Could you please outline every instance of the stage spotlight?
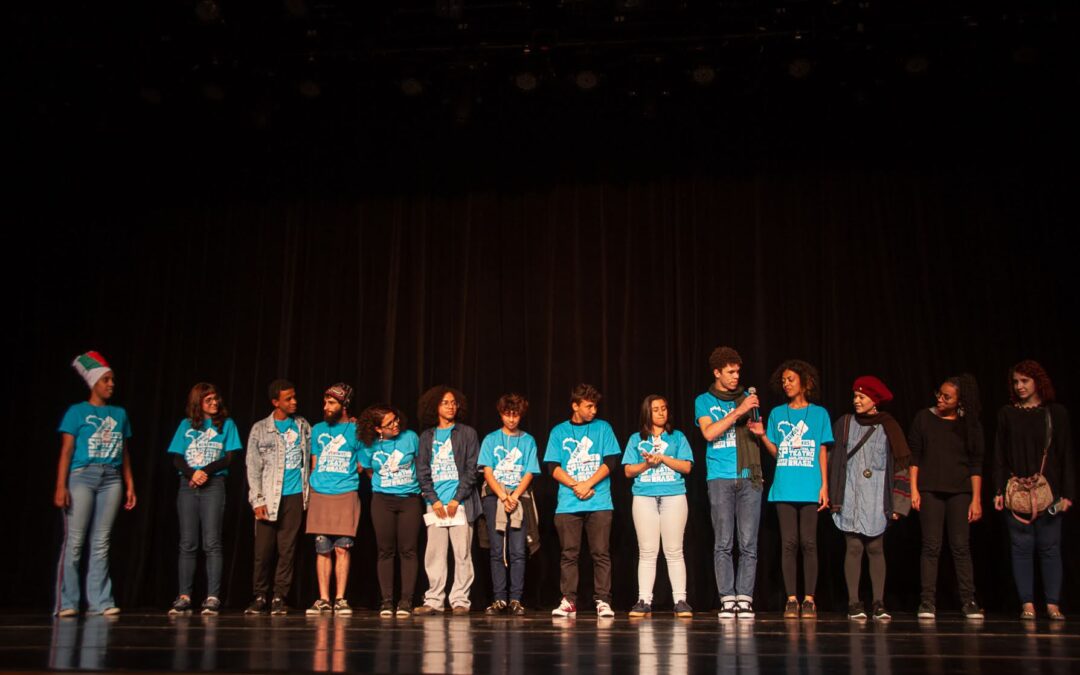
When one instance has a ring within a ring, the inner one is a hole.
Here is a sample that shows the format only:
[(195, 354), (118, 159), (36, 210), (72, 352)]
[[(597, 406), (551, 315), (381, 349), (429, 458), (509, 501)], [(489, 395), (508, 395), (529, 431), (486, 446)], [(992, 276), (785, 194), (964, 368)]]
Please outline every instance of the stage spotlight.
[(539, 83), (537, 76), (533, 72), (527, 71), (520, 71), (514, 77), (514, 84), (520, 91), (528, 93), (534, 91), (537, 87)]
[(590, 91), (596, 88), (599, 82), (599, 77), (595, 71), (589, 69), (585, 69), (578, 72), (575, 77), (575, 83), (579, 90), (584, 91)]
[(702, 64), (695, 67), (691, 72), (692, 81), (699, 86), (708, 86), (714, 83), (716, 75), (715, 70), (711, 65)]
[(221, 6), (214, 0), (198, 0), (194, 9), (196, 15), (199, 20), (204, 23), (215, 23), (221, 21)]
[(414, 77), (406, 77), (400, 81), (399, 86), (401, 93), (408, 97), (416, 97), (422, 95), (424, 91), (424, 85), (420, 80)]
[(787, 70), (788, 74), (793, 78), (799, 80), (804, 79), (810, 75), (813, 69), (811, 62), (807, 58), (801, 57), (796, 57), (789, 62)]

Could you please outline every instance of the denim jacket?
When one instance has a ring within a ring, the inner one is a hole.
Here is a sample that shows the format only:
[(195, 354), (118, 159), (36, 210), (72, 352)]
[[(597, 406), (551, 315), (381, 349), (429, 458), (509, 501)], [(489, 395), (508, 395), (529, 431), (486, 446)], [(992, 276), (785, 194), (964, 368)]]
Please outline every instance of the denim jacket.
[[(273, 414), (254, 424), (249, 435), (246, 456), (246, 470), (249, 487), (249, 502), (253, 509), (262, 506), (266, 507), (269, 521), (276, 521), (283, 489), (285, 466), (285, 445), (283, 437), (275, 425)], [(309, 493), (310, 448), (311, 428), (308, 422), (301, 416), (294, 416), (300, 435), (300, 441), (303, 454), (301, 469), (301, 476), (303, 487), (303, 505), (307, 508)]]

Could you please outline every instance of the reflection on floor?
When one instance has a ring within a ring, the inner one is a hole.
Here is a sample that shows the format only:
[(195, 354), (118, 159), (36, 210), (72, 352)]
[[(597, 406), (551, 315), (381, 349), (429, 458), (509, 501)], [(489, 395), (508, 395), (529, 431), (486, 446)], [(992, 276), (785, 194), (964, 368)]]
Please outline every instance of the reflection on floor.
[(443, 617), (383, 619), (367, 611), (348, 617), (247, 617), (236, 615), (170, 618), (159, 613), (71, 619), (22, 614), (0, 614), (0, 669), (29, 671), (50, 669), (188, 671), (259, 671), (487, 673), (494, 672), (527, 673), (569, 668), (595, 673), (683, 673), (694, 671), (757, 673), (914, 673), (932, 675), (958, 672), (1003, 671), (1073, 674), (1080, 671), (1080, 622), (1023, 624), (1013, 619), (997, 618), (977, 623), (965, 622), (959, 615), (940, 617), (936, 623), (921, 623), (904, 614), (888, 624), (856, 623), (827, 615), (814, 622), (782, 619), (765, 613), (753, 621), (718, 621), (713, 614), (699, 613), (693, 620), (658, 617), (643, 620), (582, 618), (554, 619), (539, 611), (525, 618)]

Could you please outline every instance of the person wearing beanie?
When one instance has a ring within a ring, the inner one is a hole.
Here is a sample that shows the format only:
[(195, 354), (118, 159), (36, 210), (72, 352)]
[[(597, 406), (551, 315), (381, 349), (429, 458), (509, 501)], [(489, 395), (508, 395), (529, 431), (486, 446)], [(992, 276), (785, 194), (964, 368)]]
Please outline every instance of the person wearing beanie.
[(91, 351), (77, 357), (72, 364), (90, 389), (88, 401), (72, 405), (64, 415), (58, 430), (61, 435), (61, 445), (53, 503), (63, 511), (65, 535), (58, 567), (54, 614), (61, 617), (73, 617), (79, 613), (82, 591), (79, 574), (80, 563), (87, 543), (90, 551), (85, 588), (88, 614), (116, 615), (120, 612), (114, 600), (109, 569), (109, 551), (111, 530), (121, 502), (128, 511), (134, 508), (137, 502), (128, 447), (131, 429), (125, 409), (109, 404), (115, 390), (115, 375), (105, 359), (97, 352)]
[[(359, 479), (361, 471), (360, 448), (354, 421), (349, 414), (353, 390), (348, 384), (338, 383), (324, 391), (323, 421), (312, 427), (310, 498), (306, 532), (315, 535), (316, 567), (320, 595), (306, 614), (313, 615), (333, 612), (344, 617), (353, 613), (345, 596), (350, 565), (350, 551), (354, 543), (360, 516)], [(336, 581), (335, 602), (330, 602), (330, 583), (332, 570)]]
[(844, 533), (846, 544), (844, 570), (848, 593), (848, 618), (857, 621), (867, 619), (867, 613), (858, 596), (863, 556), (868, 557), (873, 596), (870, 615), (876, 622), (892, 619), (885, 607), (883, 597), (886, 569), (883, 540), (888, 523), (906, 514), (910, 508), (907, 473), (910, 460), (910, 450), (901, 428), (893, 417), (877, 408), (893, 399), (892, 393), (881, 380), (873, 376), (859, 376), (852, 385), (854, 413), (841, 416), (833, 426), (834, 444), (829, 454), (828, 469), (830, 504), (834, 524)]
[(193, 386), (188, 395), (185, 418), (181, 421), (167, 450), (179, 475), (177, 502), (180, 530), (178, 575), (179, 579), (179, 593), (168, 613), (172, 615), (187, 615), (193, 610), (191, 598), (196, 567), (200, 530), (206, 560), (207, 596), (202, 605), (203, 615), (217, 615), (221, 609), (220, 590), (223, 565), (222, 534), (226, 494), (225, 482), (233, 456), (242, 446), (235, 423), (230, 418), (219, 391), (213, 384), (201, 382)]
[[(286, 599), (292, 585), (296, 542), (309, 498), (308, 460), (311, 449), (311, 428), (307, 420), (297, 414), (296, 388), (289, 380), (277, 379), (270, 384), (268, 393), (273, 409), (270, 415), (254, 424), (249, 435), (246, 453), (246, 473), (249, 490), (248, 500), (253, 510), (255, 521), (253, 576), (254, 598), (244, 614), (261, 614), (268, 611), (274, 615), (287, 615)], [(276, 552), (277, 556), (272, 601), (266, 602), (272, 586), (270, 572)]]

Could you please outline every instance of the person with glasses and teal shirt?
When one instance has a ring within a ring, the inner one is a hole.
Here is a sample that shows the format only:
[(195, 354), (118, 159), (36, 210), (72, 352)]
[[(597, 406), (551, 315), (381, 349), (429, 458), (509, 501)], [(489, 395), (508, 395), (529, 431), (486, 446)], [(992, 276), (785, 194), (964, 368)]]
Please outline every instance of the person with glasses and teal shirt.
[[(464, 393), (447, 386), (437, 386), (429, 389), (418, 400), (418, 414), (421, 424), (432, 425), (420, 434), (417, 462), (418, 476), (422, 494), (427, 504), (427, 511), (432, 517), (427, 529), (427, 548), (425, 554), (425, 568), (430, 584), (423, 604), (414, 610), (415, 615), (426, 615), (444, 611), (448, 571), (447, 556), (451, 546), (454, 554), (454, 578), (449, 597), (453, 615), (468, 615), (471, 605), (469, 594), (474, 577), (471, 550), (473, 526), (481, 511), (477, 489), (479, 445), (475, 429), (459, 421), (467, 415), (468, 405)], [(460, 517), (459, 510), (464, 510), (464, 518)]]
[(108, 404), (115, 391), (115, 377), (112, 369), (99, 353), (91, 351), (77, 357), (72, 364), (91, 390), (88, 401), (72, 405), (65, 414), (60, 424), (61, 446), (53, 504), (63, 510), (65, 530), (63, 547), (58, 565), (55, 614), (63, 618), (78, 615), (81, 599), (80, 564), (85, 547), (89, 542), (90, 554), (85, 590), (89, 614), (115, 615), (120, 612), (114, 600), (109, 572), (109, 550), (112, 527), (121, 504), (129, 511), (136, 506), (136, 498), (128, 442), (132, 434), (126, 411), (121, 407)]
[(596, 417), (602, 395), (594, 386), (582, 382), (571, 391), (571, 418), (555, 426), (551, 431), (543, 461), (552, 467), (552, 476), (559, 483), (557, 508), (554, 520), (560, 543), (560, 586), (562, 601), (551, 613), (557, 617), (576, 617), (579, 579), (578, 559), (583, 528), (587, 537), (593, 562), (594, 599), (598, 618), (612, 618), (610, 535), (613, 517), (610, 474), (617, 465), (620, 448), (610, 424)]
[(688, 517), (685, 478), (693, 468), (693, 453), (683, 433), (672, 428), (666, 398), (651, 394), (643, 400), (640, 413), (640, 431), (633, 434), (627, 442), (622, 461), (626, 478), (634, 478), (632, 514), (638, 541), (639, 555), (638, 570), (639, 598), (629, 614), (632, 618), (651, 616), (657, 557), (662, 544), (672, 588), (675, 615), (682, 618), (691, 618), (694, 612), (687, 602), (686, 568), (683, 553), (683, 537)]
[(212, 383), (199, 382), (189, 392), (185, 418), (180, 423), (167, 450), (179, 475), (179, 487), (177, 501), (180, 529), (178, 574), (179, 578), (179, 594), (169, 611), (169, 615), (188, 614), (192, 608), (191, 596), (196, 565), (200, 530), (206, 559), (207, 596), (202, 605), (202, 614), (217, 615), (221, 608), (220, 592), (223, 563), (222, 544), (222, 531), (226, 492), (225, 481), (234, 453), (242, 448), (240, 438), (217, 389)]
[[(503, 427), (486, 435), (482, 443), (478, 462), (486, 481), (487, 493), (482, 500), (490, 546), (490, 559), (494, 600), (484, 612), (489, 615), (508, 614), (522, 617), (526, 612), (522, 602), (527, 554), (526, 543), (526, 506), (521, 501), (536, 474), (540, 471), (537, 459), (537, 445), (533, 437), (519, 428), (521, 419), (528, 410), (528, 400), (519, 394), (512, 393), (501, 396), (496, 405)], [(509, 593), (507, 587), (508, 567), (510, 576)]]
[[(407, 429), (407, 422), (399, 410), (389, 404), (381, 403), (370, 406), (361, 413), (357, 421), (357, 435), (362, 446), (361, 463), (372, 482), (371, 517), (377, 545), (377, 575), (381, 593), (380, 616), (404, 618), (410, 616), (418, 569), (417, 548), (423, 513), (416, 463), (419, 441), (416, 433)], [(394, 556), (400, 557), (400, 599), (394, 608)]]

